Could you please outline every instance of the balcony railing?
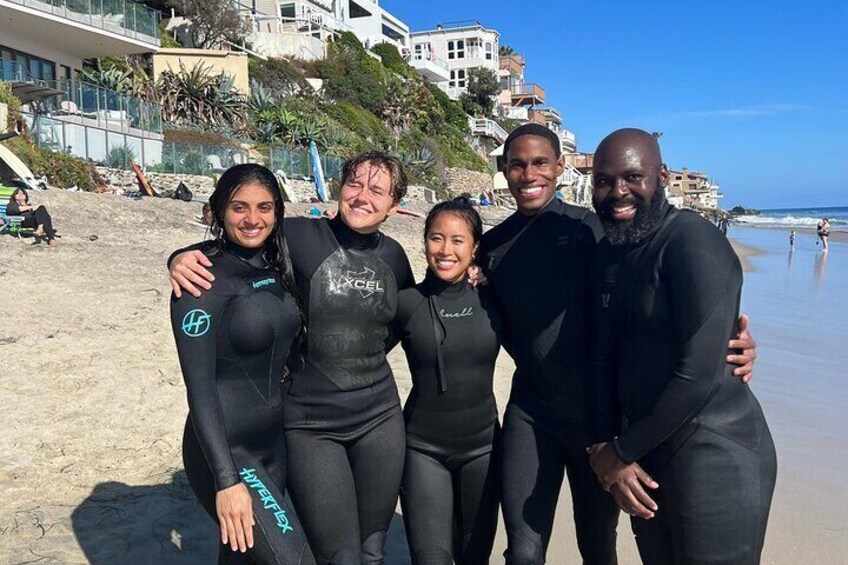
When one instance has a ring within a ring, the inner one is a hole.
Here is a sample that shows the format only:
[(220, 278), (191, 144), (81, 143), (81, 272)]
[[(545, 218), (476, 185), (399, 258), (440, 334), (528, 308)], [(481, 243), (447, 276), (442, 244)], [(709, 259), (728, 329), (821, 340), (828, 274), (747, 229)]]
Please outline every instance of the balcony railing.
[(512, 54), (512, 55), (499, 56), (499, 69), (508, 71), (512, 74), (519, 75), (521, 74), (525, 65), (524, 56), (519, 54)]
[(159, 46), (159, 12), (138, 3), (126, 0), (9, 0), (10, 2), (77, 22), (142, 41), (155, 46)]
[(469, 121), (469, 125), (473, 134), (489, 137), (495, 139), (501, 143), (508, 137), (508, 133), (496, 122), (490, 119), (475, 119), (471, 118)]
[(543, 115), (550, 116), (560, 123), (563, 121), (561, 113), (555, 108), (551, 106), (537, 106), (533, 109), (543, 114)]
[(514, 98), (533, 98), (542, 101), (545, 99), (545, 90), (537, 84), (533, 83), (526, 83), (522, 85), (516, 85), (511, 88), (511, 93)]
[(39, 113), (45, 113), (61, 119), (83, 123), (84, 120), (96, 120), (99, 126), (108, 129), (125, 129), (132, 128), (155, 133), (162, 133), (162, 124), (161, 109), (158, 105), (145, 102), (138, 98), (120, 93), (78, 80), (44, 80), (31, 78), (26, 68), (10, 61), (1, 61), (0, 66), (0, 80), (12, 82), (22, 82), (45, 87), (60, 92), (38, 102)]
[(410, 54), (409, 60), (410, 62), (417, 61), (429, 61), (433, 63), (437, 66), (447, 71), (450, 70), (447, 61), (436, 56), (432, 52), (428, 51), (423, 51), (415, 52), (415, 51)]

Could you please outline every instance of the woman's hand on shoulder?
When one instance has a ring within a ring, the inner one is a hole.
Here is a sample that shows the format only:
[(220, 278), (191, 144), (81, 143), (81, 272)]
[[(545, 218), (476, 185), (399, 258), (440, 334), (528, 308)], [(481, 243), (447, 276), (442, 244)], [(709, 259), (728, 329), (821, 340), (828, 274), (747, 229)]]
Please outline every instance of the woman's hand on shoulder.
[(198, 287), (207, 290), (211, 289), (211, 282), (215, 280), (214, 275), (205, 267), (212, 267), (212, 262), (205, 254), (198, 250), (182, 252), (174, 258), (170, 265), (169, 280), (176, 298), (181, 298), (183, 289), (196, 297), (200, 297), (201, 291)]

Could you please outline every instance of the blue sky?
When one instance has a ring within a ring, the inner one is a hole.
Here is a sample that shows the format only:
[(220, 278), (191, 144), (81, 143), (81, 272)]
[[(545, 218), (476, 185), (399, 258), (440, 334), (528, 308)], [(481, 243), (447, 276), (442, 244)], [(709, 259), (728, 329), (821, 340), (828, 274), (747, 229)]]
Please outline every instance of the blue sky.
[(661, 141), (665, 162), (671, 167), (707, 171), (725, 192), (724, 207), (740, 204), (762, 208), (848, 205), (848, 3), (832, 0), (811, 1), (654, 1), (638, 2), (599, 0), (592, 2), (450, 0), (383, 0), (381, 4), (416, 30), (431, 29), (436, 23), (473, 18), (501, 32), (501, 42), (526, 55), (526, 80), (540, 83), (547, 91), (547, 103), (561, 109), (567, 127), (576, 133), (580, 151), (592, 151), (605, 134), (626, 125), (664, 133)]

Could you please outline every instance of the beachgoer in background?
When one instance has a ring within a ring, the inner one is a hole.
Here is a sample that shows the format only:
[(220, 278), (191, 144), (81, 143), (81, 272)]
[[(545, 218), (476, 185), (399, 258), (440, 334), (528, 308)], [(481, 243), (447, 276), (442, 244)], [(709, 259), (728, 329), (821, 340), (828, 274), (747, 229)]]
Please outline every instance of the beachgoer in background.
[(274, 174), (263, 167), (251, 164), (232, 167), (221, 176), (210, 199), (214, 244), (206, 250), (215, 263), (209, 269), (216, 279), (215, 287), (199, 297), (171, 297), (171, 321), (187, 391), (189, 410), (183, 437), (183, 459), (188, 480), (200, 503), (220, 527), (219, 563), (236, 563), (235, 552), (248, 553), (252, 564), (298, 564), (315, 563), (285, 487), (286, 460), (280, 387), (288, 353), (303, 333), (302, 316), (294, 296), (295, 288), (288, 261), (282, 226), (283, 204)]
[(791, 230), (789, 238), (790, 250), (794, 251), (796, 238), (796, 232), (795, 230)]
[[(288, 455), (287, 484), (315, 556), (319, 564), (382, 563), (386, 536), (397, 503), (405, 455), (405, 432), (396, 383), (386, 359), (386, 348), (397, 307), (398, 291), (415, 284), (408, 260), (400, 244), (378, 231), (383, 222), (396, 212), (408, 185), (401, 161), (378, 151), (357, 156), (345, 163), (336, 218), (290, 218), (283, 220), (297, 289), (302, 299), (308, 325), (304, 364), (292, 367), (284, 392), (284, 426)], [(176, 293), (181, 286), (192, 293), (199, 293), (197, 286), (208, 289), (212, 276), (205, 268), (211, 261), (197, 250), (177, 255), (171, 267), (171, 281)]]
[(210, 203), (207, 202), (203, 205), (201, 217), (201, 222), (207, 226), (211, 226), (213, 222), (213, 216)]
[(19, 216), (23, 216), (22, 227), (29, 228), (34, 228), (33, 235), (37, 238), (36, 242), (40, 243), (41, 239), (46, 239), (50, 247), (56, 247), (57, 243), (56, 239), (57, 235), (53, 225), (52, 218), (44, 206), (40, 206), (36, 207), (30, 204), (28, 192), (23, 188), (17, 188), (12, 195), (6, 209), (6, 214), (11, 216), (15, 215)]
[(590, 450), (592, 466), (602, 487), (610, 492), (620, 508), (632, 516), (631, 525), (644, 563), (759, 563), (776, 476), (776, 452), (760, 406), (747, 385), (734, 377), (726, 360), (727, 340), (735, 336), (743, 275), (738, 258), (722, 233), (693, 212), (676, 210), (664, 199), (668, 173), (655, 138), (642, 130), (624, 129), (607, 136), (596, 150), (594, 160), (594, 205), (607, 231), (598, 248), (596, 398), (598, 443)]
[[(599, 486), (584, 449), (592, 443), (594, 416), (588, 390), (591, 384), (594, 268), (596, 241), (603, 237), (603, 228), (593, 212), (555, 199), (556, 183), (563, 170), (560, 141), (556, 134), (541, 125), (529, 124), (515, 129), (505, 141), (503, 170), (518, 211), (482, 236), (480, 262), (502, 307), (516, 367), (511, 393), (503, 423), (502, 507), (508, 542), (506, 564), (544, 563), (562, 482), (567, 472), (572, 499), (578, 546), (585, 563), (616, 564), (615, 541), (619, 511), (613, 499)], [(745, 349), (743, 355), (730, 355), (727, 361), (740, 364), (737, 375), (747, 380), (755, 357), (754, 342), (745, 331), (743, 341), (730, 341), (729, 349)]]
[(822, 251), (827, 253), (828, 249), (828, 238), (830, 234), (830, 226), (829, 222), (827, 218), (823, 218), (817, 225), (817, 235), (820, 240), (822, 244)]
[(424, 281), (413, 288), (401, 290), (393, 338), (402, 342), (414, 384), (404, 407), (407, 446), (401, 501), (412, 562), (418, 565), (471, 564), (488, 564), (495, 537), (499, 496), (499, 462), (495, 447), (500, 431), (493, 387), (495, 363), (503, 337), (502, 317), (492, 290), (487, 286), (471, 287), (466, 280), (466, 273), (474, 258), (483, 229), (481, 218), (468, 199), (459, 198), (435, 205), (428, 215), (425, 225), (425, 252), (428, 268)]

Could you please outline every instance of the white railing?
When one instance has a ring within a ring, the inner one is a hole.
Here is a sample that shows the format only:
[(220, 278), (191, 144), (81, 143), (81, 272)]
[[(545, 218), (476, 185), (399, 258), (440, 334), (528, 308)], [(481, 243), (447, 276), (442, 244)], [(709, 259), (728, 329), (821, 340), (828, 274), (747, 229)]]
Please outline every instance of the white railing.
[(428, 61), (449, 72), (449, 67), (447, 61), (436, 56), (431, 51), (419, 51), (417, 52), (413, 51), (409, 58), (409, 62), (422, 61)]
[(490, 119), (476, 119), (472, 118), (469, 122), (471, 130), (474, 135), (484, 136), (493, 138), (501, 142), (505, 141), (509, 134), (496, 122)]

